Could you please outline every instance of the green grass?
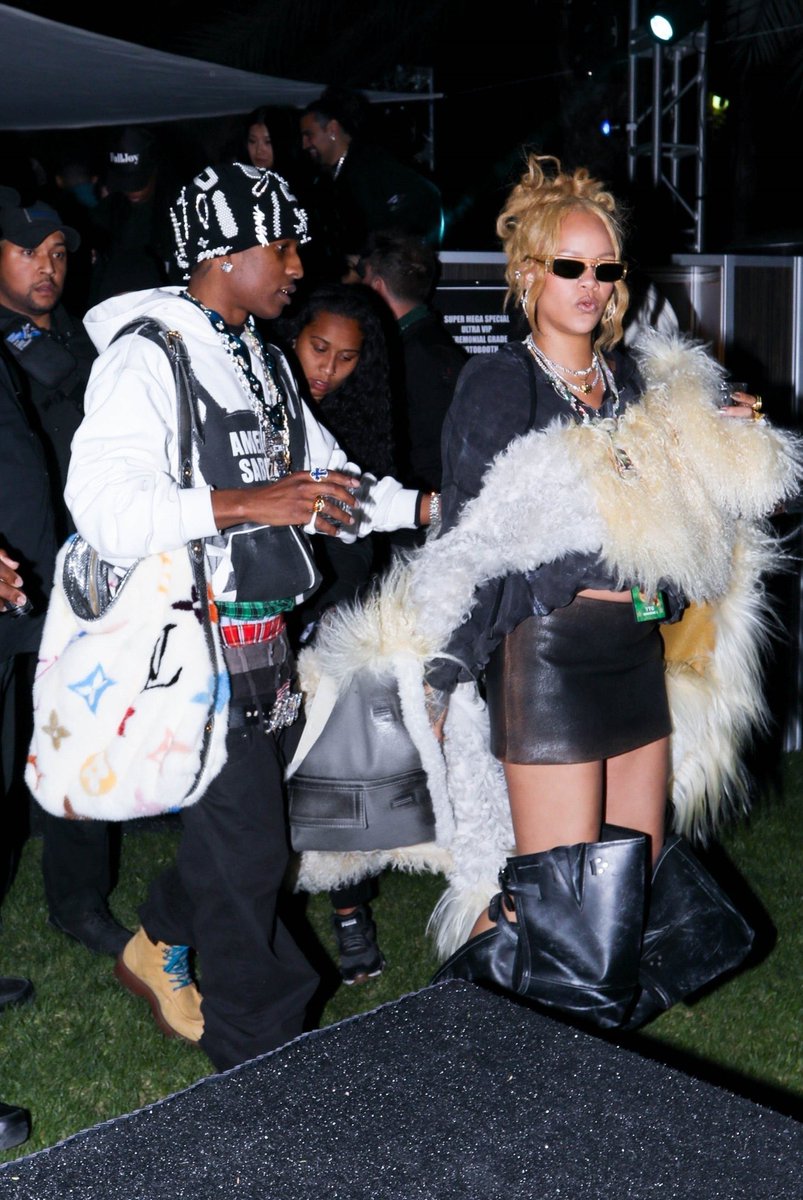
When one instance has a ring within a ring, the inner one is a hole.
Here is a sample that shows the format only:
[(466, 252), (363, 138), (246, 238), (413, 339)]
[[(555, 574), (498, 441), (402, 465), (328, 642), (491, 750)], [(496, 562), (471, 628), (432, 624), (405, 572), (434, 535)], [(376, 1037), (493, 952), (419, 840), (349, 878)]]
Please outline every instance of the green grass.
[[(0, 1154), (1, 1163), (50, 1145), (79, 1130), (146, 1105), (187, 1086), (212, 1071), (199, 1048), (161, 1036), (146, 1004), (125, 992), (113, 978), (110, 959), (94, 957), (47, 925), (40, 866), (41, 842), (33, 837), (26, 845), (17, 878), (3, 908), (0, 966), (5, 973), (28, 974), (37, 985), (34, 1004), (6, 1011), (0, 1018), (0, 1099), (30, 1107), (35, 1128), (27, 1144)], [(699, 1071), (761, 1102), (778, 1103), (788, 1111), (803, 1094), (803, 1057), (801, 1053), (801, 960), (799, 827), (803, 789), (803, 755), (786, 755), (779, 793), (757, 805), (751, 819), (723, 836), (722, 849), (777, 930), (776, 944), (761, 960), (691, 1006), (679, 1005), (627, 1043), (690, 1070)], [(426, 920), (443, 886), (442, 877), (383, 875), (374, 910), (389, 966), (383, 976), (362, 986), (336, 988), (323, 1009), (321, 1024), (330, 1024), (426, 986), (437, 964), (424, 931)], [(123, 840), (121, 878), (112, 900), (116, 915), (132, 928), (150, 879), (172, 858), (177, 836), (173, 829), (126, 832)], [(322, 953), (334, 953), (328, 897), (310, 897), (306, 912)]]

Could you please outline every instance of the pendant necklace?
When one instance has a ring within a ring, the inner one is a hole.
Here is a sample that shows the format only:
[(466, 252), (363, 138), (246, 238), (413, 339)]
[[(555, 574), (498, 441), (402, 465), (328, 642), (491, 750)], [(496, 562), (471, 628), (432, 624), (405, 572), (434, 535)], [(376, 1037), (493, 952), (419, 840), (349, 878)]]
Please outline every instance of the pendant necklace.
[[(258, 422), (263, 436), (270, 480), (280, 478), (290, 472), (289, 430), (287, 413), (283, 395), (277, 379), (275, 363), (272, 355), (265, 350), (251, 315), (247, 318), (241, 335), (237, 334), (218, 312), (207, 307), (186, 290), (182, 296), (203, 312), (218, 335), (228, 356), (239, 384)], [(251, 362), (252, 356), (261, 364), (266, 387), (254, 372)]]
[[(617, 444), (618, 420), (620, 409), (620, 396), (613, 374), (602, 356), (595, 353), (591, 367), (582, 369), (589, 372), (593, 370), (604, 379), (606, 392), (612, 399), (612, 411), (610, 416), (601, 416), (600, 411), (585, 404), (569, 390), (574, 385), (560, 377), (555, 368), (562, 369), (544, 354), (535, 343), (530, 333), (523, 342), (559, 397), (567, 403), (576, 421), (583, 426), (592, 427), (607, 435), (613, 464), (621, 478), (637, 478), (637, 472), (632, 461), (622, 446)], [(587, 387), (586, 395), (592, 389), (593, 383)]]
[(541, 365), (547, 368), (550, 374), (560, 378), (559, 372), (565, 375), (571, 375), (584, 381), (580, 383), (574, 383), (567, 379), (562, 379), (563, 383), (569, 388), (584, 396), (588, 396), (598, 382), (601, 375), (599, 358), (596, 354), (592, 354), (592, 362), (588, 367), (577, 369), (564, 366), (551, 359), (531, 340), (530, 348)]

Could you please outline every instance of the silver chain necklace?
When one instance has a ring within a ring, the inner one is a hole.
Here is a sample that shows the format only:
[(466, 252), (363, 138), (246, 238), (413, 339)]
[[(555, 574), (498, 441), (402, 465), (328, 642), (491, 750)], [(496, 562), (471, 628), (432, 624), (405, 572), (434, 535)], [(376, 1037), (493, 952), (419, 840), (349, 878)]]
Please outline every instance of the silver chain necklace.
[(536, 345), (530, 333), (524, 343), (558, 395), (567, 402), (576, 418), (583, 424), (588, 424), (595, 419), (599, 419), (598, 411), (584, 404), (579, 396), (573, 395), (570, 389), (578, 390), (582, 395), (588, 395), (601, 375), (604, 380), (607, 388), (613, 398), (613, 420), (619, 416), (619, 394), (612, 374), (602, 358), (595, 354), (592, 367), (596, 372), (596, 378), (592, 384), (575, 385), (559, 376), (551, 361)]
[(571, 384), (564, 380), (552, 369), (551, 361), (537, 348), (531, 334), (523, 342), (559, 397), (568, 404), (576, 421), (584, 426), (591, 427), (607, 435), (614, 468), (622, 478), (630, 479), (637, 478), (638, 473), (631, 459), (623, 447), (617, 444), (618, 420), (620, 409), (620, 395), (612, 373), (602, 357), (595, 354), (596, 364), (605, 382), (607, 391), (613, 399), (611, 416), (601, 416), (600, 410), (592, 409), (569, 391)]
[(590, 365), (586, 368), (576, 369), (565, 366), (556, 362), (547, 356), (543, 350), (535, 344), (533, 339), (533, 346), (538, 356), (552, 368), (561, 372), (581, 378), (585, 378), (593, 372), (599, 372), (599, 366), (596, 354), (592, 354), (592, 360)]
[[(289, 426), (284, 398), (276, 380), (272, 356), (266, 353), (254, 325), (253, 317), (249, 316), (239, 336), (226, 322), (220, 314), (206, 306), (187, 290), (183, 296), (204, 313), (218, 336), (226, 352), (238, 382), (257, 420), (264, 439), (264, 446), (270, 478), (279, 478), (290, 472)], [(260, 363), (264, 384), (254, 372), (248, 355)]]
[[(547, 356), (536, 344), (530, 333), (525, 344), (554, 386), (556, 382), (563, 388), (571, 389), (580, 397), (588, 396), (601, 378), (601, 368), (599, 356), (594, 353), (590, 367), (572, 373), (579, 375), (591, 375), (592, 371), (594, 376), (582, 383), (575, 383), (560, 376), (557, 372), (572, 370), (556, 363)], [(565, 393), (561, 390), (560, 394), (565, 397)]]

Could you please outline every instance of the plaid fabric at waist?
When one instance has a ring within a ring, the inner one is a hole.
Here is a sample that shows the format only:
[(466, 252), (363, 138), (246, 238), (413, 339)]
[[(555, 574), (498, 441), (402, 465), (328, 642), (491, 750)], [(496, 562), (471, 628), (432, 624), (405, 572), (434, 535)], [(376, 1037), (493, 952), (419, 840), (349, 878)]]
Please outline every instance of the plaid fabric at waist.
[(262, 619), (252, 620), (233, 620), (220, 616), (220, 629), (222, 638), (225, 644), (230, 646), (249, 645), (273, 641), (284, 632), (286, 626), (285, 617), (281, 614)]

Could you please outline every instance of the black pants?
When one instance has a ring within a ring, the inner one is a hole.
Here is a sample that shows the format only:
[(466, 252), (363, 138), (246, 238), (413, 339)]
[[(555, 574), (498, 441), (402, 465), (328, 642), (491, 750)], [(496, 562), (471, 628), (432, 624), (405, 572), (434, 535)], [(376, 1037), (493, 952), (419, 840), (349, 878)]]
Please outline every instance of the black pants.
[(331, 889), (329, 894), (332, 905), (335, 909), (348, 908), (369, 904), (377, 895), (377, 887), (376, 878), (370, 876), (338, 889)]
[(182, 834), (175, 865), (156, 879), (140, 912), (145, 931), (156, 941), (193, 946), (199, 956), (204, 1032), (201, 1045), (218, 1070), (226, 1069), (285, 1043), (302, 1031), (306, 1008), (319, 980), (276, 912), (289, 855), (289, 847), (283, 788), (283, 757), (275, 738), (253, 727), (228, 731), (228, 762), (200, 801), (182, 812)]
[[(105, 911), (119, 855), (119, 838), (112, 847), (108, 822), (74, 821), (55, 817), (41, 810), (36, 812), (36, 823), (42, 831), (42, 871), (49, 914), (64, 922), (89, 911)], [(31, 732), (31, 689), (37, 655), (27, 653), (0, 663), (0, 710), (2, 722), (2, 761), (3, 795), (15, 812), (3, 811), (4, 829), (8, 850), (0, 867), (0, 900), (13, 872), (19, 845), (27, 834), (29, 794), (21, 780)]]

